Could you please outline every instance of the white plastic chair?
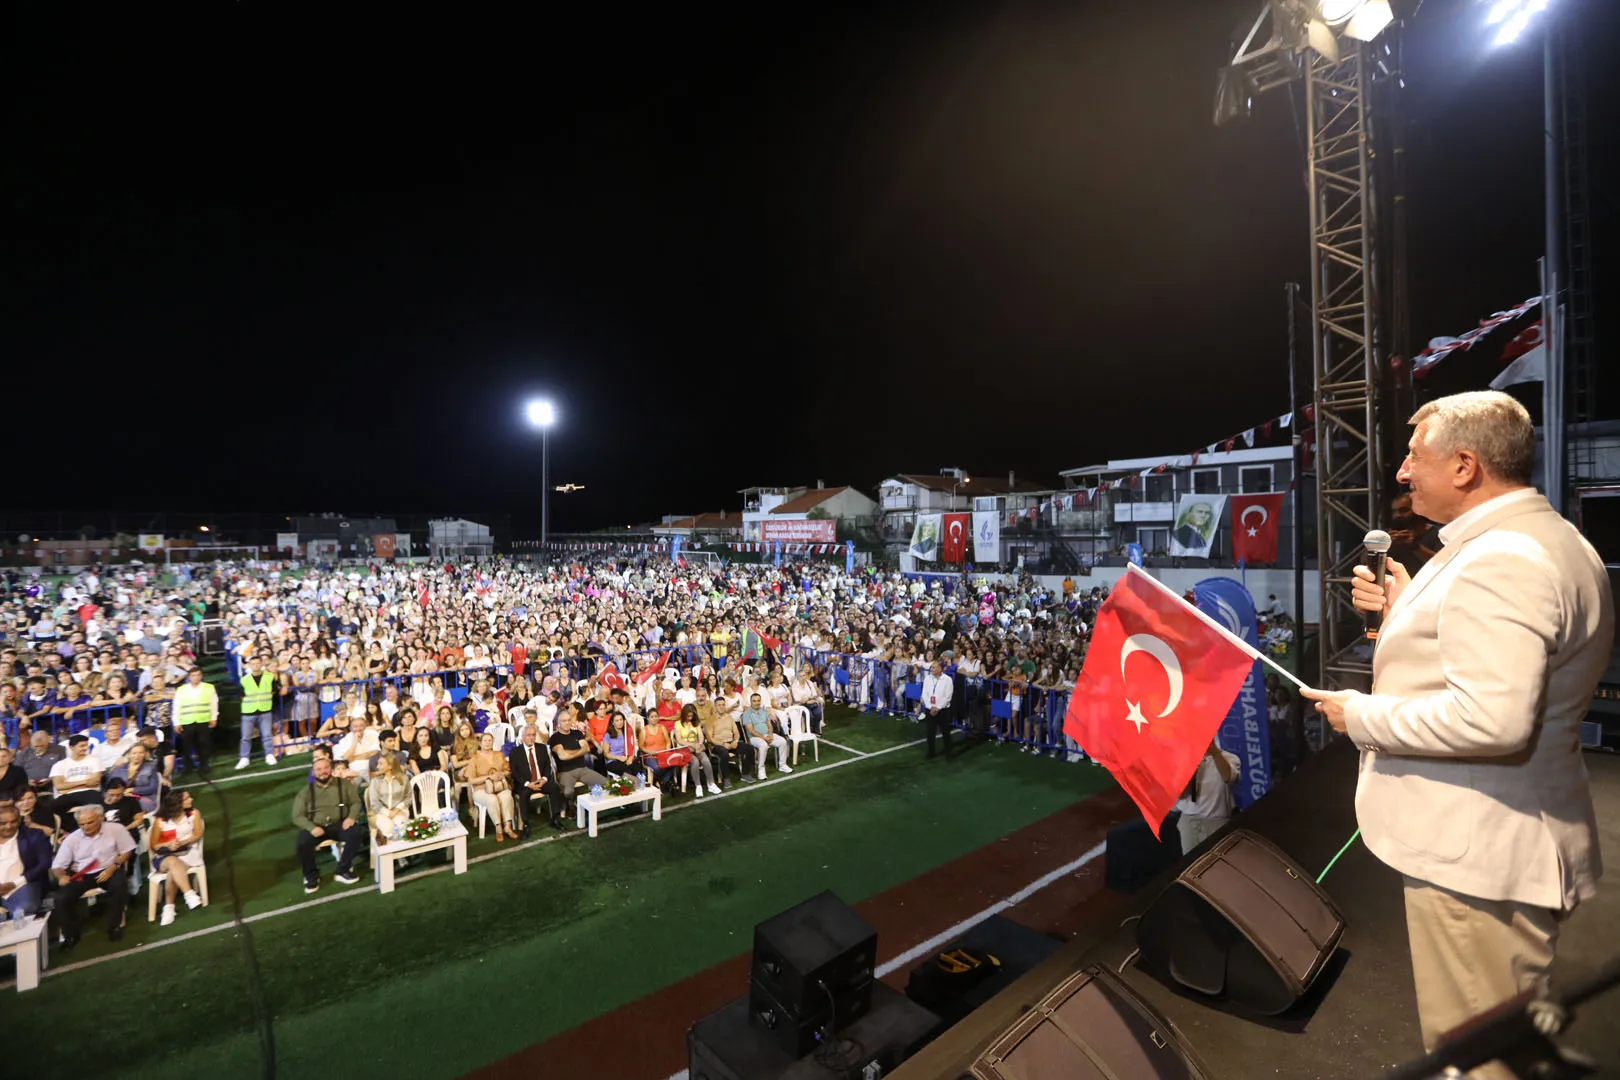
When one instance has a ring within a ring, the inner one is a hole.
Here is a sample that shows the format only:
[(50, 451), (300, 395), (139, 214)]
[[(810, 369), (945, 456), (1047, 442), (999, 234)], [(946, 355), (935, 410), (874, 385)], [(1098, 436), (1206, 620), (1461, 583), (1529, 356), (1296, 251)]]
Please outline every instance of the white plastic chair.
[(819, 763), (819, 736), (811, 730), (809, 710), (803, 705), (792, 705), (781, 711), (787, 719), (788, 739), (791, 746), (791, 762), (797, 764), (800, 745), (805, 742), (812, 743), (815, 760)]
[(411, 781), (410, 802), (413, 816), (436, 816), (444, 809), (456, 809), (454, 786), (449, 776), (445, 773), (435, 770), (417, 774)]
[[(160, 886), (166, 882), (167, 873), (154, 871), (149, 875), (149, 923), (157, 920), (161, 889)], [(190, 877), (194, 880), (196, 889), (200, 896), (204, 907), (209, 905), (209, 895), (207, 874), (205, 865), (200, 861), (197, 866), (186, 866)], [(197, 852), (201, 857), (203, 840), (197, 842)]]
[(504, 754), (516, 740), (514, 729), (511, 724), (501, 721), (496, 721), (487, 725), (484, 733), (492, 735), (494, 739), (496, 751)]

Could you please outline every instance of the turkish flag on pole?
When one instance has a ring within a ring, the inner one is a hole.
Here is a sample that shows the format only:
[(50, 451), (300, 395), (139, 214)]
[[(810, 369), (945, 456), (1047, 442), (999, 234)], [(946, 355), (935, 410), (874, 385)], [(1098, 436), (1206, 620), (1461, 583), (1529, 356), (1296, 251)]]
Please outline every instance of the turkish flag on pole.
[(971, 532), (971, 513), (947, 513), (943, 515), (943, 524), (944, 540), (942, 550), (942, 561), (949, 563), (961, 563), (965, 560), (968, 538)]
[(1090, 756), (1104, 765), (1137, 804), (1157, 837), (1163, 821), (1194, 774), (1258, 656), (1140, 569), (1130, 565), (1099, 611), (1084, 666), (1072, 693), (1063, 728)]
[(1254, 495), (1235, 495), (1230, 497), (1233, 560), (1250, 564), (1276, 561), (1277, 557), (1282, 492)]

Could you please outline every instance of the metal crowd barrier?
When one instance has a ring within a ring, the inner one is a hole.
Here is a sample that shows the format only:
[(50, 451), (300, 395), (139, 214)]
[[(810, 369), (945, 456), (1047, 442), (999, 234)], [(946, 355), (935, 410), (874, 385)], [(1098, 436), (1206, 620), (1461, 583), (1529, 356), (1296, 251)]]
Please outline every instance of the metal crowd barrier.
[[(962, 691), (958, 701), (953, 694), (953, 724), (963, 730), (1039, 752), (1061, 756), (1070, 762), (1087, 760), (1080, 746), (1063, 734), (1063, 722), (1071, 691), (1031, 686), (976, 676), (963, 676), (955, 683)], [(923, 714), (920, 702), (922, 679), (928, 670), (917, 663), (878, 660), (859, 655), (795, 646), (792, 653), (796, 664), (808, 664), (829, 699), (865, 711), (917, 720)]]

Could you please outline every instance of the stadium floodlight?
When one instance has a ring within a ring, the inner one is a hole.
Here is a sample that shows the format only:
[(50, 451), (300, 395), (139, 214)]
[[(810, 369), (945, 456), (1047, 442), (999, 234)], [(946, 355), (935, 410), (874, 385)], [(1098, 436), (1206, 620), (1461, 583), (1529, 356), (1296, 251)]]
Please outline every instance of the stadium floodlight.
[(536, 427), (544, 429), (550, 427), (555, 421), (555, 410), (553, 405), (548, 399), (537, 399), (529, 402), (526, 408), (526, 416), (530, 424)]
[(1503, 46), (1514, 43), (1523, 33), (1534, 17), (1548, 7), (1548, 0), (1494, 0), (1485, 18), (1486, 25), (1499, 27), (1492, 44), (1496, 46)]
[[(1390, 0), (1265, 0), (1252, 24), (1236, 46), (1230, 63), (1219, 71), (1214, 116), (1217, 127), (1249, 116), (1254, 96), (1298, 80), (1307, 68), (1304, 55), (1309, 49), (1335, 65), (1341, 58), (1340, 38), (1369, 42), (1378, 37), (1395, 19)], [(1536, 4), (1547, 0), (1510, 0), (1515, 3)]]

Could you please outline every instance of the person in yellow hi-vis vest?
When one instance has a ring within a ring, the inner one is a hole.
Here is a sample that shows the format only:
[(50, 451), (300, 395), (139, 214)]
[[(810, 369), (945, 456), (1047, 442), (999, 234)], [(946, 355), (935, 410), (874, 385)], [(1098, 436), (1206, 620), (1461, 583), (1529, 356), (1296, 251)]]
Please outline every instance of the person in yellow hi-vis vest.
[(243, 693), (241, 713), (240, 757), (235, 769), (240, 770), (248, 767), (250, 762), (252, 732), (256, 724), (259, 732), (266, 765), (273, 766), (276, 762), (272, 737), (272, 712), (277, 681), (276, 676), (263, 671), (263, 658), (256, 654), (249, 662), (249, 672), (241, 677), (240, 682)]
[(214, 687), (204, 681), (200, 667), (192, 667), (187, 674), (187, 681), (175, 691), (172, 704), (172, 715), (178, 743), (178, 756), (183, 766), (187, 761), (206, 775), (212, 748), (212, 729), (217, 726), (219, 706), (218, 696)]

